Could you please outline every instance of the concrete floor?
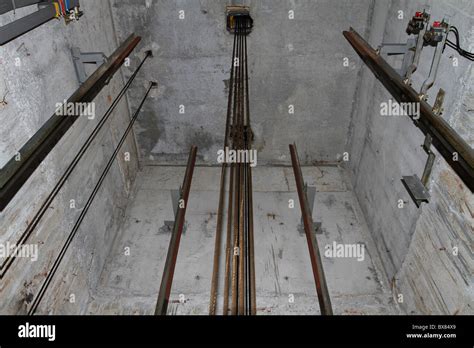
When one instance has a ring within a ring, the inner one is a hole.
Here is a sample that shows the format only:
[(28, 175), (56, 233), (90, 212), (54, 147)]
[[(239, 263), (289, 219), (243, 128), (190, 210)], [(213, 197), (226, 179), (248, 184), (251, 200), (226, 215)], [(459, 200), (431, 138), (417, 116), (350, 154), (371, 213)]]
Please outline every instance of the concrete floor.
[[(98, 287), (93, 293), (87, 314), (153, 314), (169, 241), (170, 233), (163, 221), (173, 219), (170, 190), (176, 189), (180, 184), (184, 174), (184, 167), (156, 166), (147, 166), (140, 172), (136, 182), (134, 194), (125, 213), (125, 222), (116, 238), (114, 247), (105, 264)], [(254, 171), (254, 198), (257, 298), (258, 314), (319, 314), (319, 309), (305, 236), (297, 231), (300, 213), (292, 169), (288, 167), (257, 167)], [(381, 274), (381, 265), (373, 242), (355, 196), (347, 183), (344, 170), (338, 167), (303, 167), (303, 174), (307, 183), (317, 189), (314, 213), (315, 221), (322, 221), (322, 234), (317, 235), (320, 250), (334, 241), (341, 243), (360, 243), (366, 245), (365, 260), (322, 258), (335, 314), (393, 314), (398, 312)], [(196, 167), (194, 175), (187, 213), (187, 229), (182, 239), (173, 284), (169, 314), (207, 314), (212, 266), (220, 169), (211, 167)], [(288, 199), (295, 199), (295, 209), (288, 208)], [(184, 295), (185, 303), (179, 303), (180, 295)], [(294, 303), (289, 302), (290, 295), (294, 295)]]

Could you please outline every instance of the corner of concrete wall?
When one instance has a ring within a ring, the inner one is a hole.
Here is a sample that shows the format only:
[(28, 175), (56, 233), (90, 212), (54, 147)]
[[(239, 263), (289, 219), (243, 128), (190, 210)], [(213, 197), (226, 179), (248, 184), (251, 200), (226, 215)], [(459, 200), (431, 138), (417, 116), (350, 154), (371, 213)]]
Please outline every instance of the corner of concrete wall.
[[(407, 117), (380, 117), (380, 103), (391, 98), (389, 94), (368, 69), (364, 68), (360, 81), (350, 137), (352, 161), (349, 165), (353, 185), (382, 260), (388, 279), (391, 283), (394, 296), (403, 295), (403, 302), (399, 305), (406, 313), (441, 314), (472, 313), (472, 290), (469, 285), (469, 271), (472, 267), (472, 244), (468, 235), (472, 233), (473, 198), (471, 193), (438, 153), (430, 185), (431, 201), (420, 209), (416, 208), (400, 181), (401, 175), (421, 175), (427, 156), (421, 149), (424, 137)], [(453, 57), (457, 56), (453, 50), (444, 54), (436, 83), (429, 92), (429, 103), (432, 104), (438, 89), (443, 88), (446, 92), (444, 119), (472, 145), (473, 89), (473, 64), (458, 56), (459, 64), (454, 66)], [(369, 41), (375, 48), (382, 42), (401, 42), (406, 39), (405, 29), (407, 21), (414, 11), (423, 9), (425, 2), (394, 0), (388, 2), (376, 2)], [(446, 14), (451, 15), (451, 23), (457, 26), (462, 34), (462, 46), (472, 51), (474, 44), (474, 20), (468, 13), (474, 13), (474, 4), (469, 1), (430, 1), (432, 20), (441, 19)], [(425, 48), (419, 68), (414, 77), (414, 88), (418, 89), (430, 70), (432, 50)], [(401, 199), (407, 202), (401, 210), (396, 203)], [(400, 21), (397, 15), (401, 9), (406, 19)]]
[[(79, 46), (83, 51), (102, 52), (109, 56), (117, 47), (108, 3), (103, 1), (81, 0), (81, 6), (85, 14), (80, 20), (66, 26), (63, 20), (52, 20), (2, 47), (0, 51), (0, 93), (8, 91), (5, 104), (0, 105), (2, 124), (0, 128), (0, 165), (3, 166), (46, 121), (54, 112), (56, 103), (64, 101), (79, 87), (70, 52), (72, 46)], [(129, 122), (130, 116), (126, 102), (122, 99), (111, 117), (64, 186), (35, 230), (25, 243), (38, 246), (38, 259), (34, 262), (25, 258), (17, 258), (1, 281), (0, 292), (0, 314), (25, 314), (64, 245), (74, 224), (111, 154)], [(90, 289), (94, 289), (119, 225), (138, 167), (138, 156), (132, 138), (128, 137), (118, 157), (107, 176), (78, 232), (72, 241), (38, 309), (38, 313), (83, 313), (90, 298)], [(116, 75), (95, 99), (96, 117), (92, 120), (80, 118), (47, 157), (9, 205), (0, 215), (0, 243), (10, 243), (15, 245), (41, 205), (96, 124), (104, 114), (123, 85), (120, 75)], [(16, 19), (36, 9), (32, 7), (0, 16), (0, 25)], [(126, 162), (122, 153), (129, 152), (131, 160)], [(71, 209), (71, 199), (75, 202)], [(14, 65), (19, 60), (22, 64)]]

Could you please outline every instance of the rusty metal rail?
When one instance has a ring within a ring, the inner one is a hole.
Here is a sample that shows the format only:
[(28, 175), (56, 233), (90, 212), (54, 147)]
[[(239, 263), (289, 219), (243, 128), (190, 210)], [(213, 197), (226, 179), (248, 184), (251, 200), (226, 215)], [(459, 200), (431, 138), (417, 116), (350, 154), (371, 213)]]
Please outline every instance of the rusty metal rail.
[[(217, 224), (216, 229), (215, 249), (209, 310), (209, 315), (215, 315), (217, 310), (218, 279), (225, 199), (226, 168), (230, 168), (230, 177), (228, 189), (227, 226), (225, 244), (225, 265), (222, 315), (256, 315), (256, 308), (253, 221), (251, 165), (247, 161), (228, 164), (223, 163), (221, 176)], [(224, 146), (232, 151), (239, 151), (249, 154), (251, 150), (252, 136), (250, 125), (247, 49), (247, 38), (252, 26), (251, 20), (247, 17), (237, 16), (235, 20), (234, 35), (234, 43), (232, 61)]]
[[(19, 151), (0, 171), (0, 212), (5, 208), (40, 164), (53, 149), (78, 118), (80, 115), (74, 115), (62, 116), (55, 113), (27, 142)], [(139, 36), (132, 34), (87, 80), (67, 101), (67, 103), (89, 103), (94, 99), (113, 76), (141, 40)]]
[(311, 262), (321, 313), (323, 315), (332, 315), (333, 313), (328, 289), (325, 277), (318, 245), (313, 226), (312, 212), (309, 210), (309, 206), (304, 188), (304, 181), (298, 156), (296, 146), (297, 145), (289, 145), (292, 163), (298, 194), (307, 241)]
[(350, 31), (344, 31), (343, 35), (347, 39), (354, 49), (374, 74), (382, 83), (396, 100), (400, 103), (420, 103), (420, 116), (418, 120), (411, 117), (415, 124), (425, 135), (430, 134), (432, 138), (432, 143), (448, 163), (469, 188), (472, 192), (474, 187), (474, 151), (460, 135), (442, 118), (434, 113), (432, 107), (424, 100), (424, 96), (418, 94), (412, 87), (405, 83), (399, 75), (354, 29), (350, 28)]
[[(211, 292), (209, 308), (209, 315), (215, 315), (217, 308), (218, 279), (219, 275), (219, 261), (221, 253), (221, 245), (223, 220), (225, 201), (225, 188), (227, 172), (227, 163), (222, 163), (221, 172), (219, 198), (216, 227), (215, 246), (214, 252), (213, 267), (211, 286)], [(232, 99), (234, 91), (234, 84), (230, 83), (228, 98), (227, 115), (226, 119), (224, 143), (224, 149), (229, 145), (230, 128), (232, 112)], [(234, 70), (233, 68), (236, 51), (237, 35), (234, 35), (233, 53), (231, 63), (231, 70), (230, 81), (234, 81)], [(232, 175), (230, 180), (233, 182), (233, 175)]]
[[(171, 291), (180, 242), (185, 220), (185, 216), (194, 169), (196, 160), (197, 147), (192, 145), (189, 155), (181, 192), (180, 202), (178, 204), (178, 209), (175, 218), (174, 225), (170, 241), (165, 265), (162, 277), (160, 289), (155, 311), (155, 315), (166, 315)], [(184, 206), (180, 205), (184, 202)]]

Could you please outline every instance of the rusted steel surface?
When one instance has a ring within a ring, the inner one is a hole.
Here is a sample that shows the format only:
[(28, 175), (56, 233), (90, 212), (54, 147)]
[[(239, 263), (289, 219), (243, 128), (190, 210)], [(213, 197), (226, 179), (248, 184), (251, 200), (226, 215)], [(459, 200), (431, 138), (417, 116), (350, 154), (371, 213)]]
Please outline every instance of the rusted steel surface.
[(255, 272), (254, 239), (253, 216), (253, 202), (252, 183), (252, 179), (251, 168), (252, 167), (248, 166), (249, 186), (248, 195), (249, 193), (249, 202), (248, 215), (249, 223), (248, 221), (249, 231), (248, 235), (249, 243), (248, 241), (249, 257), (249, 271), (250, 293), (250, 315), (256, 315), (256, 285), (255, 281), (256, 277)]
[(472, 192), (474, 187), (474, 151), (460, 135), (442, 118), (434, 113), (432, 108), (412, 87), (405, 83), (395, 70), (352, 28), (348, 31), (344, 31), (343, 34), (358, 54), (378, 79), (387, 89), (396, 100), (401, 103), (420, 103), (420, 111), (419, 120), (411, 116), (415, 124), (425, 135), (430, 134), (432, 138), (432, 143), (447, 162), (468, 187)]
[(309, 206), (304, 189), (304, 182), (301, 170), (299, 159), (297, 152), (296, 145), (289, 145), (292, 163), (297, 189), (307, 241), (311, 262), (321, 313), (323, 315), (332, 315), (333, 313), (329, 294), (322, 264), (321, 256), (319, 250), (318, 245), (313, 226), (312, 212), (309, 210)]
[[(231, 171), (229, 183), (229, 190), (227, 216), (227, 231), (225, 245), (225, 261), (223, 315), (245, 315), (256, 314), (255, 277), (252, 203), (250, 165), (247, 160), (242, 162), (232, 163), (230, 167)], [(233, 151), (241, 151), (248, 154), (251, 149), (251, 138), (249, 110), (247, 51), (246, 39), (251, 27), (248, 18), (240, 17), (235, 19), (236, 23), (228, 104), (225, 144)], [(216, 238), (211, 291), (210, 310), (211, 315), (216, 314), (218, 265), (220, 253), (220, 244), (222, 229), (222, 220), (218, 220), (218, 225), (216, 229)], [(225, 175), (222, 171), (219, 200), (218, 217), (223, 213), (223, 205), (224, 197), (222, 184), (225, 180)]]
[[(155, 311), (155, 315), (166, 315), (173, 281), (174, 274), (179, 248), (182, 231), (184, 226), (186, 209), (188, 205), (188, 200), (196, 159), (197, 147), (192, 145), (189, 155), (185, 174), (182, 187), (180, 200), (174, 223), (172, 234), (170, 241), (165, 265), (162, 277), (161, 284)], [(184, 203), (184, 207), (181, 207), (181, 203)]]
[[(230, 275), (232, 252), (232, 216), (233, 190), (230, 190), (228, 199), (227, 222), (226, 240), (225, 259), (224, 289), (223, 311), (223, 315), (227, 315), (229, 307), (229, 291)], [(230, 176), (229, 187), (232, 187), (234, 182), (234, 177), (235, 167), (232, 163)]]
[[(211, 290), (209, 310), (209, 315), (215, 315), (217, 308), (217, 300), (219, 269), (219, 262), (221, 251), (222, 228), (223, 224), (223, 219), (225, 200), (225, 187), (228, 164), (224, 162), (222, 165), (221, 172), (217, 218), (214, 255), (213, 262), (213, 270), (211, 284)], [(224, 150), (229, 144), (229, 139), (232, 111), (232, 99), (234, 87), (232, 82), (229, 89), (227, 112), (224, 142)], [(234, 35), (233, 53), (231, 63), (231, 72), (230, 81), (233, 81), (234, 70), (233, 68), (236, 49), (237, 36)], [(228, 298), (227, 303), (224, 307), (228, 306)], [(227, 260), (226, 262), (226, 270), (227, 268)]]

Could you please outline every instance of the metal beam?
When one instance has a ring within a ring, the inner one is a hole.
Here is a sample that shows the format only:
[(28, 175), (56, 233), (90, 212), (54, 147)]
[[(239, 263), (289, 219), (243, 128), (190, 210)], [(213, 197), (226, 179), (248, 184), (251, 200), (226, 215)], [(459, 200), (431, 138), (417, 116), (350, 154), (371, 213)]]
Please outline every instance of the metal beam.
[(55, 18), (56, 14), (56, 10), (53, 4), (49, 4), (35, 12), (16, 20), (1, 27), (0, 28), (0, 46), (4, 45), (22, 35)]
[[(55, 113), (27, 142), (19, 151), (19, 161), (15, 155), (0, 171), (0, 211), (2, 211), (12, 199), (45, 158), (52, 150), (77, 119), (80, 115), (66, 116), (60, 116)], [(113, 76), (140, 41), (141, 38), (133, 34), (108, 58), (108, 60), (98, 68), (87, 80), (67, 101), (67, 103), (87, 103), (92, 101)]]
[[(58, 1), (46, 0), (3, 0), (0, 4), (0, 15), (15, 10), (19, 8), (26, 7), (31, 5), (38, 4), (39, 9), (37, 11), (13, 21), (0, 27), (0, 46), (1, 46), (23, 35), (41, 25), (57, 17), (58, 14), (54, 3)], [(69, 8), (71, 9), (79, 7), (79, 0), (69, 0)]]
[(343, 34), (361, 58), (392, 95), (399, 103), (420, 103), (420, 111), (419, 120), (410, 115), (416, 126), (426, 135), (430, 134), (432, 138), (432, 142), (435, 147), (471, 191), (473, 191), (474, 185), (474, 151), (446, 121), (434, 113), (432, 107), (411, 87), (403, 82), (402, 78), (395, 71), (352, 27), (349, 31), (344, 31)]
[(314, 231), (312, 213), (309, 209), (309, 206), (304, 188), (305, 187), (298, 155), (296, 145), (289, 145), (292, 163), (298, 194), (307, 241), (311, 262), (321, 313), (323, 315), (332, 315), (333, 313), (329, 294), (322, 264), (322, 262), (316, 237)]
[[(3, 0), (0, 3), (0, 15), (6, 13), (13, 11), (20, 8), (26, 7), (37, 4), (40, 7), (48, 6), (53, 4), (53, 2), (59, 2), (56, 0)], [(80, 6), (79, 0), (69, 0), (69, 9)]]
[(196, 158), (197, 150), (197, 146), (192, 146), (189, 154), (187, 166), (182, 187), (182, 202), (184, 203), (184, 207), (180, 206), (176, 215), (172, 235), (170, 241), (165, 265), (161, 281), (160, 289), (154, 315), (166, 315), (174, 274), (179, 248), (180, 241), (185, 220), (185, 216), (193, 174)]
[(6, 13), (13, 11), (19, 8), (25, 7), (36, 4), (46, 3), (48, 1), (44, 0), (6, 0), (1, 2), (0, 3), (0, 15)]

